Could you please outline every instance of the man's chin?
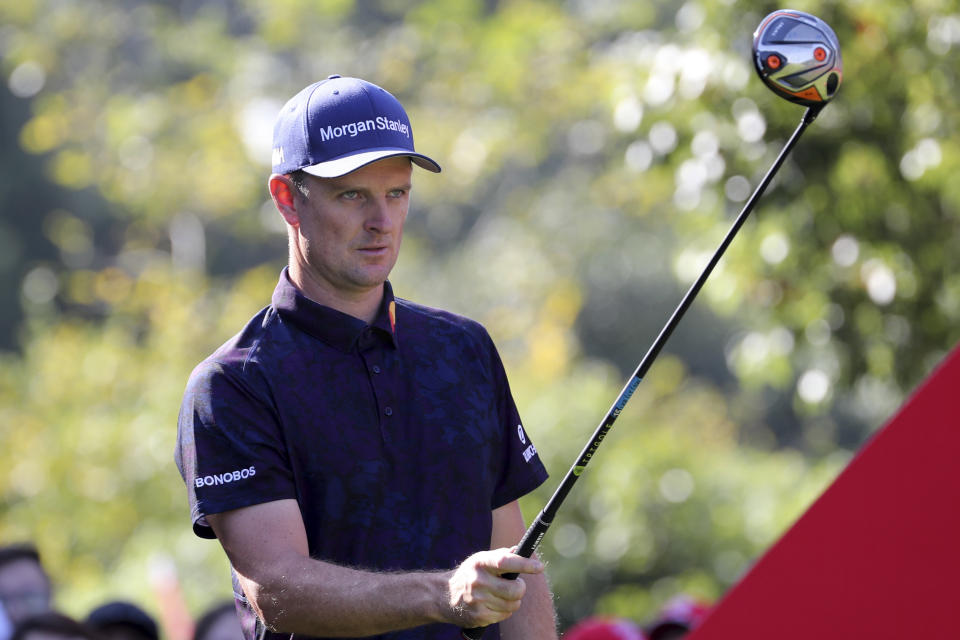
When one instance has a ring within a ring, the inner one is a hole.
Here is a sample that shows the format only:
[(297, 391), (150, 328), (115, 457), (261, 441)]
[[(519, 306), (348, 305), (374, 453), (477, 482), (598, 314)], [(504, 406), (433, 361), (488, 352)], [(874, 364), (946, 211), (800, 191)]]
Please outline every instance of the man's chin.
[(354, 280), (354, 284), (360, 288), (373, 289), (382, 286), (384, 282), (388, 279), (392, 268), (387, 268), (379, 265), (373, 268), (369, 267), (356, 274)]

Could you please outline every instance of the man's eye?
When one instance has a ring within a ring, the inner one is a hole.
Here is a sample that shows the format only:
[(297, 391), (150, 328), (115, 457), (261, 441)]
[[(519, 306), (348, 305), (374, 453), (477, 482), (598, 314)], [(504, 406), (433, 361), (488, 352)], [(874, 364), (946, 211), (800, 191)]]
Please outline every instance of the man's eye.
[(346, 191), (341, 194), (340, 198), (347, 200), (356, 200), (359, 196), (359, 192), (352, 190), (350, 191)]
[(389, 192), (389, 196), (395, 198), (399, 198), (403, 197), (406, 193), (406, 189), (396, 189)]

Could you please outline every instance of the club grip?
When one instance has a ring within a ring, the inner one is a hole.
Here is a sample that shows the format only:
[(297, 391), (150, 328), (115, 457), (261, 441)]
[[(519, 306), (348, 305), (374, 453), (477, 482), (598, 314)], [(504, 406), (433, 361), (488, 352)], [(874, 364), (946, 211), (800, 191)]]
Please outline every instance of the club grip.
[[(521, 556), (529, 558), (535, 551), (550, 525), (552, 518), (548, 518), (542, 510), (538, 515), (534, 522), (526, 531), (518, 546), (516, 553)], [(484, 633), (486, 627), (477, 627), (473, 628), (461, 628), (461, 637), (465, 640), (480, 640)], [(514, 580), (518, 578), (518, 573), (505, 573), (500, 576), (508, 580)]]
[(477, 627), (473, 628), (461, 629), (461, 637), (465, 640), (480, 640), (482, 637), (486, 628), (487, 627)]

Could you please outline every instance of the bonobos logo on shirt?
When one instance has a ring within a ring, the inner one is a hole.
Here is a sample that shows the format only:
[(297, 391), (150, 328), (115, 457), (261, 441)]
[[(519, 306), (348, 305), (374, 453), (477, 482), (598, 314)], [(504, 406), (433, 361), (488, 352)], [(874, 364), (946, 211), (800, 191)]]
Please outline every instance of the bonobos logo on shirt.
[(252, 465), (247, 468), (218, 474), (196, 477), (194, 481), (197, 488), (208, 486), (220, 485), (247, 479), (254, 476), (256, 472), (255, 466)]

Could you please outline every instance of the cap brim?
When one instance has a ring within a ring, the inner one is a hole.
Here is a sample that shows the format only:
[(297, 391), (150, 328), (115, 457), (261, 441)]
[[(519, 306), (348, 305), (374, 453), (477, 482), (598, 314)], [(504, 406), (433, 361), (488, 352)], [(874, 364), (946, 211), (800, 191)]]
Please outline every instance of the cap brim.
[(406, 150), (394, 149), (383, 149), (372, 151), (368, 151), (309, 166), (302, 168), (303, 171), (312, 175), (323, 178), (333, 178), (340, 177), (379, 160), (387, 158), (404, 156), (410, 158), (412, 162), (426, 170), (437, 173), (441, 172), (441, 167), (433, 160), (427, 156)]

